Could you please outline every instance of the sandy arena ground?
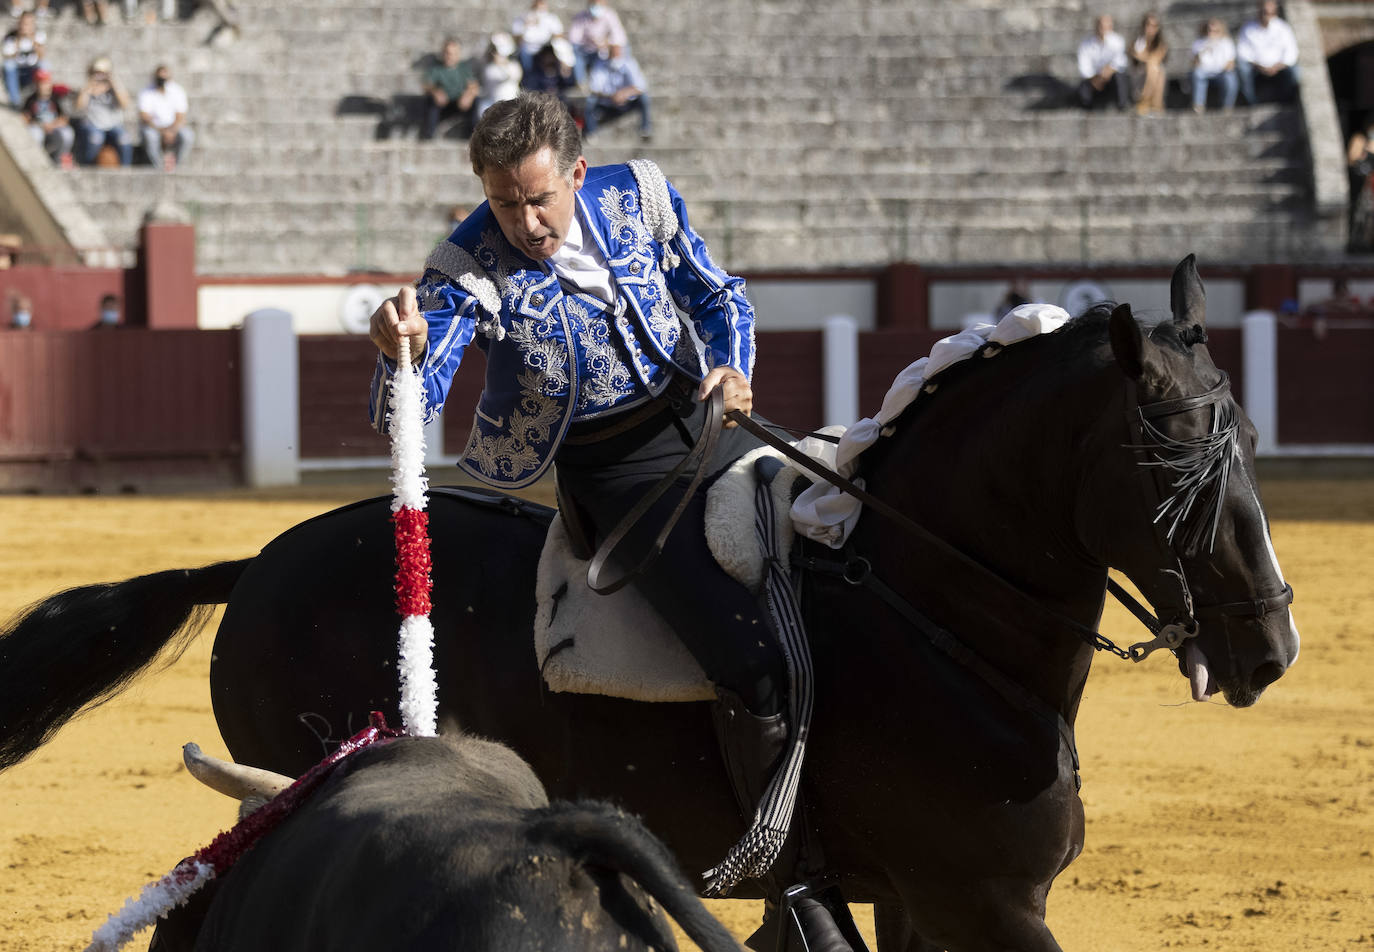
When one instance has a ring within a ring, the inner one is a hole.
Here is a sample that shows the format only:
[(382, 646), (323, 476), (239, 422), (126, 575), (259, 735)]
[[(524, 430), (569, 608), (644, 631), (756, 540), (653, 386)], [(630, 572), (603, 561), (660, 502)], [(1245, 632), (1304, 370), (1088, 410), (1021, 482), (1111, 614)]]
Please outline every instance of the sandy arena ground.
[[(1368, 629), (1374, 613), (1374, 479), (1271, 479), (1264, 482), (1277, 552), (1297, 596), (1294, 612), (1305, 641), (1299, 663), (1250, 711), (1189, 702), (1187, 684), (1166, 656), (1137, 667), (1100, 656), (1090, 679), (1078, 725), (1088, 823), (1086, 851), (1060, 878), (1050, 896), (1049, 922), (1065, 949), (1152, 952), (1161, 948), (1280, 952), (1374, 951), (1374, 642)], [(225, 755), (209, 710), (207, 675), (212, 639), (207, 631), (173, 667), (143, 678), (119, 699), (71, 724), (33, 758), (0, 776), (0, 952), (80, 949), (110, 912), (231, 822), (231, 806), (190, 778), (179, 763), (180, 744), (193, 739), (213, 754)], [(278, 532), (346, 500), (387, 492), (381, 479), (368, 486), (312, 487), (273, 496), (243, 493), (162, 497), (0, 497), (0, 619), (42, 596), (73, 585), (251, 555)], [(742, 939), (760, 915), (757, 904), (726, 901), (711, 906)], [(1123, 612), (1113, 608), (1103, 630), (1128, 643), (1144, 637)]]

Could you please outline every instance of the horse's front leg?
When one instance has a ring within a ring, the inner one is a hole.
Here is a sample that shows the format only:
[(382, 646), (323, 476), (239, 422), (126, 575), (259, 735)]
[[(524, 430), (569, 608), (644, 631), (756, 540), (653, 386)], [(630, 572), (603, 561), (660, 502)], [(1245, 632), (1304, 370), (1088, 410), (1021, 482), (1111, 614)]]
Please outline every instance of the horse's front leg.
[(875, 931), (877, 943), (877, 952), (942, 952), (940, 947), (928, 942), (916, 933), (904, 909), (899, 903), (875, 903), (873, 908)]
[[(916, 911), (907, 923), (907, 945), (893, 945), (900, 952), (1061, 952), (1062, 948), (1044, 922), (1044, 898), (1048, 884), (1038, 885), (1022, 879), (991, 878), (962, 884), (928, 882), (900, 888), (902, 907)], [(924, 917), (921, 910), (930, 910), (934, 918)], [(880, 952), (888, 951), (880, 937)]]

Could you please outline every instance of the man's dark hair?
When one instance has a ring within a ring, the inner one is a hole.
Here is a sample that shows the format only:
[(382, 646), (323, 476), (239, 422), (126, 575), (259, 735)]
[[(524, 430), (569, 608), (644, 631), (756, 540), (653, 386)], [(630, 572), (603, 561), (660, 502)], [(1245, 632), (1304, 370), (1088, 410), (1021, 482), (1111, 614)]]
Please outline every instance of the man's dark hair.
[(567, 107), (552, 95), (541, 93), (522, 93), (517, 98), (496, 103), (487, 109), (478, 122), (470, 139), (469, 148), (473, 170), (480, 177), (488, 169), (510, 170), (545, 147), (552, 148), (557, 170), (562, 175), (569, 176), (581, 153), (581, 134)]

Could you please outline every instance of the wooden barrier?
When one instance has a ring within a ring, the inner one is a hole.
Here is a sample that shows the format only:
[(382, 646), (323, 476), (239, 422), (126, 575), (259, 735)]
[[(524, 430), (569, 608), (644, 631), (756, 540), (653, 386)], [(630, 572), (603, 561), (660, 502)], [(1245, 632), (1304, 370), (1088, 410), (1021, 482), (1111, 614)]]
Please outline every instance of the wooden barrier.
[[(243, 481), (240, 332), (124, 329), (83, 331), (0, 331), (0, 490), (103, 490), (199, 484), (235, 484)], [(1374, 436), (1374, 321), (1329, 321), (1322, 324), (1278, 327), (1278, 452), (1369, 453)], [(340, 335), (299, 337), (300, 459), (317, 463), (379, 465), (387, 458), (388, 444), (367, 422), (368, 387), (375, 355), (364, 338)], [(820, 424), (824, 413), (822, 333), (818, 331), (760, 332), (754, 382), (757, 412), (781, 424), (809, 428)], [(874, 413), (897, 372), (930, 349), (942, 333), (915, 329), (886, 329), (859, 335), (859, 413)], [(446, 455), (461, 452), (482, 383), (482, 358), (474, 353), (459, 375), (441, 424)], [(1235, 394), (1243, 393), (1244, 372), (1240, 330), (1212, 330), (1208, 346), (1217, 364), (1232, 373)]]
[(0, 333), (0, 489), (53, 490), (114, 489), (200, 482), (237, 482), (239, 475), (241, 421), (238, 332), (160, 331), (119, 328), (87, 331), (11, 331)]

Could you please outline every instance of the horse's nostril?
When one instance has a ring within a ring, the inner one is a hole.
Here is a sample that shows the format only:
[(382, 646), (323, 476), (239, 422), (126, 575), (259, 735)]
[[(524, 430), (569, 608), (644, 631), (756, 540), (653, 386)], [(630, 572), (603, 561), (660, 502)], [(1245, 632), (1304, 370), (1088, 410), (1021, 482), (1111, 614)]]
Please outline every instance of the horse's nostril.
[(1267, 662), (1258, 666), (1251, 675), (1252, 686), (1256, 691), (1261, 690), (1278, 679), (1284, 673), (1285, 667), (1276, 662)]

